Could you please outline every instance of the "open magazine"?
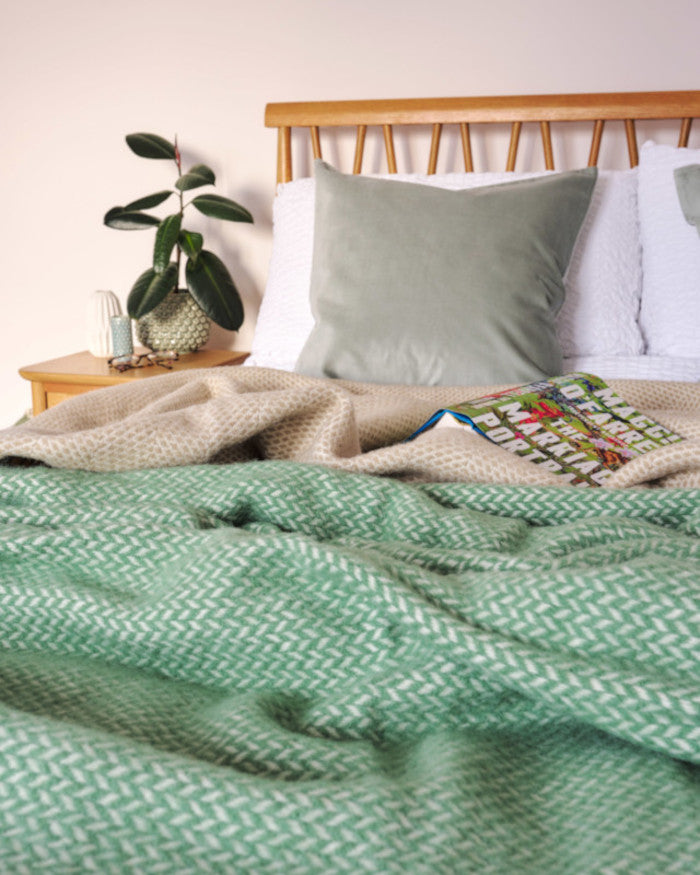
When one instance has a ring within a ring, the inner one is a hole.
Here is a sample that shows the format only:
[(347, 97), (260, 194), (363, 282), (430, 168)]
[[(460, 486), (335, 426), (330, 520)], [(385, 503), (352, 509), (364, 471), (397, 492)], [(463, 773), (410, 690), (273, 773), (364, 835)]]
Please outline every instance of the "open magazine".
[(665, 445), (683, 440), (680, 436), (631, 407), (598, 377), (584, 373), (573, 373), (564, 376), (542, 380), (438, 410), (408, 439), (411, 440), (431, 428), (449, 427), (470, 428), (505, 449), (531, 461), (560, 476), (573, 485), (599, 485), (617, 469), (634, 457)]

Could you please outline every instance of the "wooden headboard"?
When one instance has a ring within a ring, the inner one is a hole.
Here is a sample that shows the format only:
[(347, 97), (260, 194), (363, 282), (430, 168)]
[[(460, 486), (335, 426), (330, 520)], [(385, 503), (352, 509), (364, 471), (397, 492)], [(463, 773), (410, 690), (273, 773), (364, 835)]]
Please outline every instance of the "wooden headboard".
[(456, 126), (459, 130), (465, 171), (474, 171), (471, 132), (471, 125), (510, 124), (510, 136), (505, 170), (514, 171), (522, 126), (531, 122), (539, 125), (546, 169), (555, 169), (551, 124), (562, 122), (591, 122), (592, 128), (588, 165), (597, 165), (605, 123), (609, 121), (623, 122), (630, 166), (638, 164), (637, 122), (677, 120), (679, 125), (677, 145), (687, 146), (693, 119), (700, 117), (700, 91), (666, 91), (656, 92), (604, 93), (425, 99), (372, 100), (267, 104), (265, 116), (266, 127), (278, 128), (277, 182), (287, 182), (293, 179), (292, 129), (308, 129), (313, 157), (322, 158), (321, 129), (356, 128), (353, 173), (361, 173), (367, 130), (374, 127), (382, 130), (388, 173), (398, 172), (393, 130), (397, 127), (428, 126), (432, 129), (427, 174), (436, 173), (441, 137), (444, 126)]

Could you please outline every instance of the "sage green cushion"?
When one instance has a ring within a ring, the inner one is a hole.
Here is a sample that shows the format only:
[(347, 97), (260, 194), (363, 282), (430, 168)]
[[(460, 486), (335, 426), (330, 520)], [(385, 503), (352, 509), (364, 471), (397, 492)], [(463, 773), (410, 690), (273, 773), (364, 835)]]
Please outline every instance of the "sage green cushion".
[(563, 279), (598, 176), (594, 168), (471, 190), (453, 191), (411, 183), (341, 174), (320, 160), (315, 163), (316, 192), (314, 248), (310, 295), (315, 324), (295, 368), (303, 374), (373, 382), (430, 385), (521, 383), (561, 373), (562, 361), (553, 321), (564, 299)]
[(694, 225), (700, 235), (700, 165), (695, 164), (679, 167), (674, 170), (675, 183), (681, 207), (685, 218), (688, 223)]

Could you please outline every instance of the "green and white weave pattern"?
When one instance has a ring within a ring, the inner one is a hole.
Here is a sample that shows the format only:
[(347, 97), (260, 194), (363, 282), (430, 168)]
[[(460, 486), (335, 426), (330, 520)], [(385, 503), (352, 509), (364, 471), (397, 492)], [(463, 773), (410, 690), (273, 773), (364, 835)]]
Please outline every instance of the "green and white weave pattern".
[(42, 469), (0, 468), (0, 871), (11, 873), (489, 873), (694, 873), (700, 865), (700, 496), (694, 490), (589, 491), (473, 485), (412, 485), (289, 463), (266, 462), (102, 474)]

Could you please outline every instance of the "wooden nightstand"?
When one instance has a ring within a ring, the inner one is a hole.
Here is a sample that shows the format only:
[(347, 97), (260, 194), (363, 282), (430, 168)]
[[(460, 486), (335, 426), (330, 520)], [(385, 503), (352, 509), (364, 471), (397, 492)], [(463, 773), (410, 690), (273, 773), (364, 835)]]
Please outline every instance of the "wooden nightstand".
[[(70, 397), (103, 387), (145, 379), (168, 373), (168, 369), (155, 365), (119, 372), (109, 367), (107, 359), (96, 357), (86, 351), (24, 367), (19, 370), (20, 375), (31, 382), (33, 416)], [(171, 371), (241, 364), (249, 354), (229, 350), (205, 349), (193, 353), (181, 355), (178, 361), (173, 363)]]

